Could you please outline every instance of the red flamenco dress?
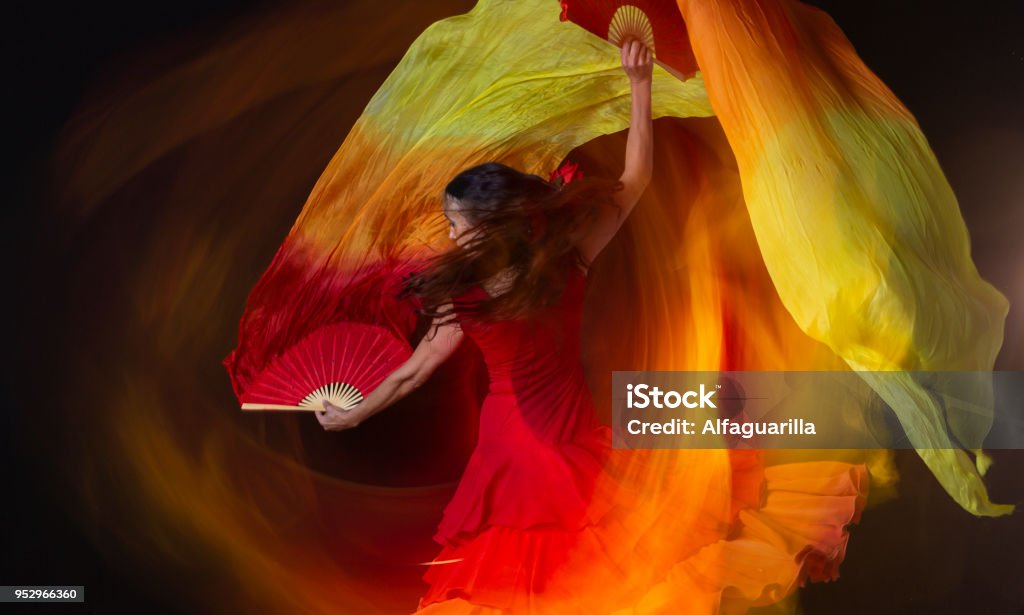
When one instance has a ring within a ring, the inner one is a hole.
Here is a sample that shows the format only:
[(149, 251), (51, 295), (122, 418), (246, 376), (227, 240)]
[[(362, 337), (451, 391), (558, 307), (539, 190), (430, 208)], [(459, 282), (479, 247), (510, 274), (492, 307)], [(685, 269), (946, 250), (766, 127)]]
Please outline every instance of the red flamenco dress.
[[(443, 546), (423, 577), (430, 587), (420, 600), (418, 613), (717, 613), (722, 605), (766, 604), (779, 600), (807, 579), (832, 580), (846, 550), (846, 524), (857, 520), (865, 500), (867, 478), (864, 466), (830, 462), (802, 463), (764, 468), (756, 451), (630, 451), (611, 449), (611, 430), (598, 420), (579, 356), (581, 319), (587, 276), (572, 264), (562, 300), (531, 320), (479, 321), (465, 317), (465, 304), (488, 296), (480, 285), (454, 300), (464, 333), (481, 349), (491, 382), (480, 412), (479, 439), (434, 537)], [(686, 467), (713, 457), (725, 471), (687, 473)]]

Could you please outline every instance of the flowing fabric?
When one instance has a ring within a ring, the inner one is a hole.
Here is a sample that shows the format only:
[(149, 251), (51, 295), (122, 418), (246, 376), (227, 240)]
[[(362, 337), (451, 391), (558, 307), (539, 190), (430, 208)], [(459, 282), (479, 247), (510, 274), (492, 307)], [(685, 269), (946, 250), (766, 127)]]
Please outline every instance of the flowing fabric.
[[(580, 320), (583, 363), (600, 409), (611, 369), (731, 369), (990, 370), (1001, 341), (1007, 300), (977, 275), (955, 198), (920, 130), (907, 110), (858, 58), (846, 38), (821, 11), (795, 2), (725, 0), (680, 3), (701, 72), (685, 83), (654, 67), (653, 116), (683, 119), (656, 131), (657, 173), (671, 176), (648, 195), (595, 267)], [(631, 93), (615, 47), (559, 18), (559, 6), (549, 0), (481, 1), (469, 13), (437, 22), (423, 32), (368, 105), (313, 190), (291, 232), (249, 299), (237, 348), (225, 363), (239, 393), (271, 358), (320, 325), (343, 319), (387, 321), (397, 334), (411, 336), (414, 322), (410, 306), (382, 299), (381, 292), (414, 263), (445, 245), (440, 192), (454, 174), (493, 159), (545, 177), (573, 149), (628, 128)], [(880, 452), (820, 453), (814, 461), (784, 451), (747, 458), (730, 451), (615, 451), (595, 479), (595, 488), (626, 508), (631, 520), (596, 531), (580, 527), (534, 544), (508, 540), (502, 524), (475, 528), (476, 541), (445, 545), (469, 561), (488, 550), (488, 541), (527, 549), (508, 558), (538, 553), (557, 558), (550, 545), (561, 544), (567, 562), (577, 553), (593, 566), (566, 566), (575, 573), (551, 582), (544, 602), (522, 607), (588, 609), (609, 596), (604, 577), (617, 561), (628, 574), (634, 612), (710, 612), (778, 601), (806, 579), (832, 579), (846, 543), (844, 526), (859, 516), (866, 488), (863, 463), (880, 484), (892, 475), (887, 456)], [(978, 450), (975, 464), (951, 443), (942, 413), (920, 385), (908, 377), (893, 391), (876, 384), (935, 476), (958, 504), (975, 515), (999, 515), (1012, 508), (991, 503), (980, 477), (988, 459)], [(425, 611), (486, 612), (487, 573), (496, 574), (493, 562), (472, 571), (479, 586), (425, 606)], [(950, 421), (959, 440), (975, 442), (988, 424)], [(505, 606), (539, 595), (528, 587), (504, 595)], [(637, 553), (651, 553), (650, 565), (631, 567)]]
[[(1003, 324), (1009, 308), (1006, 298), (980, 277), (970, 256), (968, 235), (954, 195), (914, 117), (858, 57), (843, 33), (825, 13), (802, 3), (749, 0), (678, 1), (714, 107), (740, 168), (745, 200), (761, 251), (781, 300), (804, 332), (826, 344), (857, 371), (991, 370), (1003, 340)], [(946, 490), (965, 509), (980, 516), (1010, 513), (1012, 506), (991, 504), (980, 477), (990, 461), (977, 449), (977, 470), (948, 436), (941, 406), (911, 375), (902, 374), (896, 386), (868, 380), (899, 417), (910, 441)], [(960, 440), (979, 446), (992, 423), (991, 379), (977, 383), (977, 398), (989, 401), (970, 415), (952, 414), (949, 426)]]

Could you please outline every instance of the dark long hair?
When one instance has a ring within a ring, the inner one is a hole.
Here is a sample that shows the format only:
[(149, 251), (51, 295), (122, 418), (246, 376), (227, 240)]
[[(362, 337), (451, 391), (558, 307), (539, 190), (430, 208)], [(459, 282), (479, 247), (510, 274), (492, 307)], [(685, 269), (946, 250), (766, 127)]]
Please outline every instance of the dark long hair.
[(576, 242), (588, 234), (602, 207), (617, 207), (611, 196), (623, 187), (621, 181), (597, 177), (581, 177), (561, 186), (535, 175), (524, 173), (501, 163), (489, 162), (464, 170), (449, 182), (441, 200), (456, 198), (470, 228), (464, 233), (470, 237), (461, 249), (456, 247), (431, 259), (423, 269), (407, 278), (402, 294), (419, 297), (422, 313), (439, 325), (456, 320), (454, 307), (445, 305), (500, 272), (506, 271), (512, 276), (507, 289), (497, 296), (459, 305), (468, 316), (484, 320), (528, 318), (557, 301), (565, 289), (569, 264), (589, 266), (575, 249)]

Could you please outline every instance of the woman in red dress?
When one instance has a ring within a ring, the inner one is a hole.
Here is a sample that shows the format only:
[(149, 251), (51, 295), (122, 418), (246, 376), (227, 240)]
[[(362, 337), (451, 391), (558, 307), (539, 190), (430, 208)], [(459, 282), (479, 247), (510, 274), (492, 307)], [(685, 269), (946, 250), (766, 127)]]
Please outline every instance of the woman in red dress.
[[(434, 537), (443, 547), (423, 577), (431, 585), (419, 603), (419, 613), (608, 613), (635, 605), (645, 591), (657, 585), (673, 563), (687, 555), (660, 543), (639, 547), (642, 537), (632, 529), (664, 523), (651, 517), (638, 522), (627, 504), (640, 498), (614, 476), (610, 429), (599, 422), (584, 378), (579, 337), (588, 266), (614, 236), (649, 183), (653, 162), (651, 107), (652, 60), (649, 50), (636, 40), (622, 45), (622, 65), (631, 80), (632, 107), (623, 174), (618, 181), (591, 177), (574, 180), (571, 170), (549, 181), (495, 162), (463, 170), (444, 189), (444, 211), (455, 246), (407, 281), (406, 292), (416, 296), (433, 325), (410, 358), (354, 409), (345, 412), (327, 403), (317, 418), (326, 430), (351, 429), (420, 386), (468, 335), (481, 351), (491, 380), (481, 409), (477, 444)], [(743, 485), (733, 476), (729, 489), (743, 493)]]
[[(542, 591), (541, 585), (555, 570), (532, 570), (524, 558), (538, 558), (553, 566), (555, 553), (542, 554), (554, 532), (573, 532), (597, 521), (601, 511), (592, 510), (595, 483), (611, 439), (596, 417), (579, 357), (579, 334), (587, 267), (612, 238), (649, 183), (653, 162), (651, 107), (652, 58), (648, 49), (635, 40), (622, 46), (622, 66), (631, 79), (632, 113), (621, 183), (595, 178), (558, 177), (553, 182), (492, 162), (463, 171), (446, 186), (443, 209), (456, 247), (408, 284), (435, 323), (411, 357), (359, 405), (347, 412), (327, 405), (317, 418), (327, 430), (352, 428), (420, 386), (468, 334), (482, 351), (490, 377), (490, 388), (481, 408), (478, 443), (434, 537), (445, 548), (425, 577), (432, 586), (421, 602), (422, 607), (457, 596), (477, 604), (523, 612), (519, 599)], [(519, 540), (503, 535), (510, 532), (527, 533)], [(512, 544), (521, 552), (501, 552)]]

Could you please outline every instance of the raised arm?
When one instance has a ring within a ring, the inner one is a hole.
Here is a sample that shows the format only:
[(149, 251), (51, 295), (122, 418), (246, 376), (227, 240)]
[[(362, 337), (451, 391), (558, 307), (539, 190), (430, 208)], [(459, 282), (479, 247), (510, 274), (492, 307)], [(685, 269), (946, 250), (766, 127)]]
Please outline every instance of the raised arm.
[(327, 431), (337, 431), (355, 427), (373, 415), (398, 401), (422, 385), (433, 373), (458, 348), (464, 334), (454, 323), (432, 328), (417, 346), (410, 358), (382, 381), (360, 404), (346, 411), (324, 401), (325, 411), (315, 413), (319, 422)]
[(653, 134), (651, 104), (652, 58), (649, 49), (634, 38), (621, 46), (622, 66), (630, 80), (632, 101), (630, 123), (626, 146), (624, 170), (620, 178), (625, 187), (615, 195), (614, 200), (619, 209), (609, 208), (602, 212), (593, 229), (576, 247), (587, 262), (591, 262), (614, 236), (640, 198), (650, 181), (653, 169)]

